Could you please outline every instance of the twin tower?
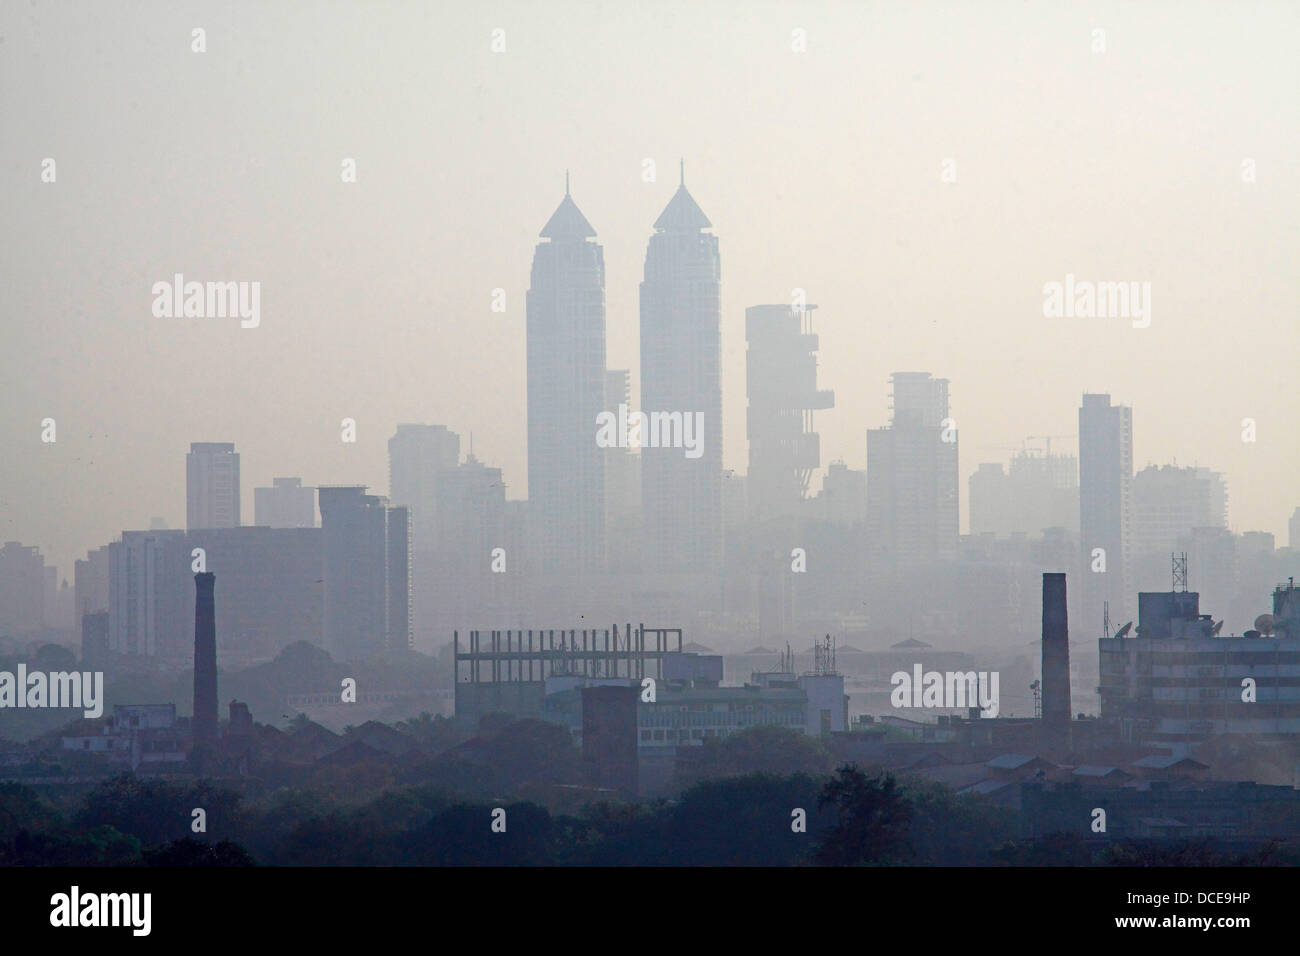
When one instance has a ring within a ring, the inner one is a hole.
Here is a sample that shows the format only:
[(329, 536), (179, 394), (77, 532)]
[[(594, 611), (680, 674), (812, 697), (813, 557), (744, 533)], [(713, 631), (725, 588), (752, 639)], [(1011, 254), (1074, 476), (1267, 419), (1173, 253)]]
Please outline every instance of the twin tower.
[(569, 194), (567, 174), (565, 196), (541, 232), (533, 260), (527, 303), (528, 508), (543, 573), (574, 582), (607, 568), (611, 548), (638, 548), (649, 574), (695, 576), (719, 571), (722, 553), (722, 486), (720, 261), (717, 237), (707, 231), (712, 225), (685, 187), (684, 170), (679, 187), (655, 223), (648, 245), (640, 291), (640, 411), (692, 419), (702, 424), (701, 454), (689, 458), (680, 447), (641, 447), (641, 533), (638, 541), (609, 541), (606, 532), (606, 467), (609, 450), (597, 445), (597, 418), (603, 411), (619, 414), (607, 385), (604, 256), (596, 232)]

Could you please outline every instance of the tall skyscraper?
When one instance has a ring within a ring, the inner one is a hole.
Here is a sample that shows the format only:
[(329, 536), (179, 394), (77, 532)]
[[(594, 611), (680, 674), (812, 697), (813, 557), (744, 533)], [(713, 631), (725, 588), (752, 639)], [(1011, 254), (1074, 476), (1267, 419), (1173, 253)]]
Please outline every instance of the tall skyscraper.
[(273, 487), (254, 487), (255, 525), (276, 528), (311, 528), (316, 526), (316, 489), (312, 487), (303, 487), (301, 478), (294, 477), (273, 478)]
[(501, 619), (496, 616), (504, 614), (508, 598), (521, 579), (522, 558), (507, 530), (506, 486), (499, 468), (489, 467), (470, 454), (467, 460), (443, 475), (438, 487), (437, 553), (434, 559), (437, 578), (435, 646), (456, 628), (462, 628), (479, 619)]
[(883, 570), (907, 570), (956, 556), (959, 532), (958, 447), (956, 428), (948, 417), (948, 379), (935, 379), (927, 372), (896, 372), (891, 376), (893, 411), (891, 426), (867, 430), (867, 537), (873, 565)]
[[(603, 449), (605, 457), (605, 528), (607, 539), (607, 565), (611, 571), (628, 571), (635, 567), (636, 549), (628, 545), (639, 538), (641, 500), (640, 489), (640, 460), (631, 448), (616, 446)], [(630, 388), (630, 370), (626, 369), (607, 370), (606, 379), (605, 408), (616, 414), (621, 404), (631, 409)]]
[(541, 571), (570, 580), (603, 567), (605, 539), (604, 450), (596, 443), (597, 420), (605, 405), (606, 374), (605, 269), (602, 246), (590, 240), (597, 234), (570, 196), (566, 174), (566, 194), (539, 234), (544, 241), (536, 246), (526, 304), (527, 326), (528, 495)]
[(324, 609), (323, 624), (326, 648), (337, 658), (355, 661), (384, 650), (410, 646), (410, 585), (409, 514), (406, 508), (389, 508), (387, 498), (365, 494), (365, 486), (319, 487), (319, 496), (324, 542)]
[(1109, 602), (1111, 619), (1128, 620), (1133, 599), (1130, 593), (1131, 548), (1132, 444), (1132, 409), (1127, 406), (1112, 406), (1109, 394), (1083, 394), (1079, 415), (1080, 525), (1082, 556), (1082, 627), (1089, 632), (1099, 629), (1102, 623), (1104, 602)]
[(238, 527), (240, 523), (240, 488), (239, 455), (235, 452), (233, 443), (213, 443), (197, 442), (192, 444), (187, 459), (187, 526), (189, 530)]
[[(649, 570), (661, 572), (719, 571), (722, 549), (722, 444), (720, 348), (720, 257), (717, 237), (704, 231), (712, 225), (684, 186), (684, 172), (679, 187), (654, 225), (655, 231), (649, 241), (640, 291), (641, 412), (649, 417), (649, 433), (641, 436), (643, 522)], [(695, 450), (683, 447), (687, 422), (699, 431), (691, 436)]]
[(389, 497), (392, 505), (406, 507), (410, 510), (413, 543), (417, 550), (423, 551), (435, 547), (436, 505), (439, 475), (456, 468), (460, 455), (460, 436), (443, 425), (417, 424), (399, 424), (388, 443), (389, 467)]
[(751, 515), (756, 521), (795, 514), (806, 497), (811, 474), (820, 464), (820, 435), (812, 429), (814, 410), (834, 407), (833, 391), (817, 389), (816, 377), (818, 338), (811, 330), (811, 313), (817, 306), (761, 305), (748, 308), (746, 314), (749, 465), (747, 479)]
[(1182, 467), (1166, 465), (1147, 467), (1136, 473), (1132, 481), (1132, 552), (1134, 557), (1159, 555), (1167, 559), (1170, 552), (1175, 550), (1179, 538), (1189, 534), (1195, 528), (1227, 528), (1227, 490), (1221, 474), (1204, 467)]

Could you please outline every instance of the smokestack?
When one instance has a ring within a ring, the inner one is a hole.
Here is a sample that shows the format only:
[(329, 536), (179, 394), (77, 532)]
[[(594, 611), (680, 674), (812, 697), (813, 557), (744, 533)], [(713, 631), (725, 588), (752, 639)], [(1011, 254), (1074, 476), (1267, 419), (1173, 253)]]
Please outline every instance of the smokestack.
[(214, 747), (217, 737), (218, 717), (214, 590), (215, 574), (211, 572), (195, 573), (196, 592), (194, 654), (194, 713), (192, 725), (195, 749)]
[(1044, 722), (1048, 727), (1069, 731), (1071, 715), (1071, 704), (1066, 577), (1065, 573), (1043, 573), (1042, 620), (1042, 713)]

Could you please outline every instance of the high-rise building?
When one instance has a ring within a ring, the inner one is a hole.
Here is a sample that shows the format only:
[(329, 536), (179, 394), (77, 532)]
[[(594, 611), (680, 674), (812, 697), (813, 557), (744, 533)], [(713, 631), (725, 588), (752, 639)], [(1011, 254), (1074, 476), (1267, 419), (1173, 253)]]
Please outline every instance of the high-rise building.
[(74, 561), (74, 594), (76, 621), (80, 622), (82, 615), (108, 611), (109, 605), (110, 576), (109, 571), (109, 545), (89, 551), (85, 559)]
[(77, 599), (85, 614), (94, 615), (98, 609), (94, 566), (100, 553), (107, 553), (107, 648), (118, 654), (165, 659), (178, 663), (188, 659), (192, 648), (187, 638), (193, 622), (193, 549), (202, 548), (206, 571), (216, 573), (223, 583), (216, 598), (216, 612), (222, 623), (220, 659), (224, 667), (233, 668), (271, 659), (287, 645), (301, 640), (320, 645), (322, 630), (322, 532), (318, 528), (247, 527), (197, 530), (124, 531), (120, 540), (90, 554), (83, 576), (83, 562), (78, 562)]
[(233, 443), (213, 443), (197, 442), (192, 444), (187, 459), (187, 526), (189, 530), (238, 527), (240, 523), (240, 474), (239, 455), (235, 452)]
[(1014, 455), (1006, 473), (1000, 464), (981, 463), (969, 480), (968, 508), (971, 534), (1024, 535), (1039, 537), (1047, 528), (1058, 527), (1077, 533), (1079, 516), (1078, 487), (1078, 462), (1074, 456), (1026, 449)]
[[(636, 569), (637, 548), (628, 545), (640, 538), (641, 487), (640, 460), (631, 447), (611, 446), (603, 450), (605, 458), (605, 528), (607, 539), (607, 567), (614, 572), (626, 572)], [(630, 369), (607, 370), (606, 379), (605, 408), (616, 414), (620, 404), (631, 409), (630, 388)]]
[(824, 477), (818, 498), (822, 506), (821, 517), (826, 521), (846, 525), (859, 524), (865, 521), (866, 515), (867, 488), (866, 471), (850, 469), (842, 460), (830, 464)]
[(705, 231), (713, 226), (686, 189), (683, 176), (679, 187), (653, 226), (655, 231), (649, 241), (640, 291), (641, 414), (648, 416), (650, 434), (641, 435), (643, 521), (649, 570), (661, 573), (719, 571), (722, 543), (722, 419), (720, 304), (720, 257), (717, 237)]
[(1100, 626), (1105, 602), (1109, 602), (1111, 619), (1129, 619), (1132, 543), (1131, 517), (1133, 472), (1132, 409), (1127, 406), (1112, 406), (1109, 394), (1084, 394), (1079, 412), (1080, 538), (1082, 553), (1082, 627), (1089, 631)]
[(1288, 544), (1290, 548), (1300, 550), (1300, 507), (1297, 507), (1289, 520), (1288, 527)]
[(604, 562), (605, 494), (604, 451), (596, 441), (598, 419), (606, 404), (605, 269), (602, 246), (590, 240), (597, 234), (570, 196), (566, 175), (566, 195), (541, 231), (542, 242), (535, 249), (527, 298), (528, 496), (541, 568), (568, 581), (600, 570)]
[(295, 477), (274, 478), (272, 487), (258, 487), (254, 489), (255, 525), (274, 528), (311, 528), (316, 526), (316, 489), (312, 487), (303, 487), (301, 478)]
[(185, 638), (189, 630), (185, 623), (192, 620), (193, 604), (185, 586), (192, 560), (186, 549), (186, 532), (179, 530), (124, 531), (120, 539), (109, 544), (109, 649), (115, 653), (130, 656), (166, 658), (177, 661), (184, 660), (193, 647)]
[(958, 433), (949, 417), (948, 379), (935, 379), (927, 372), (896, 372), (892, 374), (893, 414), (890, 426), (867, 430), (867, 538), (873, 565), (887, 569), (913, 569), (956, 556), (959, 534), (958, 462)]
[(389, 508), (387, 498), (365, 494), (365, 486), (323, 486), (318, 489), (324, 544), (324, 633), (326, 649), (338, 659), (361, 660), (383, 650), (410, 647), (410, 579), (409, 512), (404, 508)]
[(489, 467), (471, 454), (465, 462), (442, 475), (438, 488), (437, 548), (426, 557), (437, 587), (430, 595), (416, 594), (420, 604), (419, 646), (441, 647), (454, 631), (477, 619), (505, 621), (528, 576), (528, 564), (522, 548), (527, 537), (518, 525), (519, 514), (509, 506), (526, 504), (506, 501), (506, 486), (499, 468)]
[(749, 445), (748, 489), (752, 519), (759, 520), (796, 514), (807, 495), (811, 475), (820, 464), (820, 435), (812, 430), (814, 410), (834, 407), (833, 391), (817, 389), (816, 377), (818, 338), (811, 330), (811, 315), (816, 306), (760, 305), (746, 309), (747, 365), (747, 434)]
[(436, 502), (439, 477), (443, 472), (456, 468), (460, 455), (460, 436), (443, 425), (417, 424), (399, 424), (388, 443), (389, 467), (389, 498), (392, 505), (410, 509), (413, 545), (419, 552), (432, 548), (435, 542)]
[(44, 594), (46, 587), (47, 572), (44, 558), (37, 547), (23, 545), (16, 541), (9, 541), (0, 548), (0, 634), (9, 635), (39, 631), (47, 626)]
[(1158, 554), (1167, 556), (1175, 547), (1179, 537), (1189, 534), (1193, 528), (1227, 528), (1227, 491), (1222, 475), (1207, 468), (1166, 466), (1149, 466), (1136, 473), (1132, 481), (1132, 552), (1134, 556)]

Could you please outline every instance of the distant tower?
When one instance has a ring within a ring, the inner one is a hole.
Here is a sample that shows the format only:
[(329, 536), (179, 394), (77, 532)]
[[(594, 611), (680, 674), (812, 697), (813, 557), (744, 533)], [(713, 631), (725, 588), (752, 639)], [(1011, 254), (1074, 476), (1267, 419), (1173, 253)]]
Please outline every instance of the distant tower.
[(194, 633), (194, 678), (192, 731), (196, 751), (209, 750), (216, 745), (218, 724), (217, 669), (215, 635), (214, 572), (195, 573), (196, 595)]
[(891, 375), (893, 413), (890, 427), (867, 430), (867, 532), (873, 553), (873, 564), (884, 570), (910, 569), (925, 566), (956, 555), (959, 533), (958, 464), (957, 432), (949, 418), (948, 379), (934, 379), (928, 372), (896, 372)]
[(240, 523), (240, 458), (233, 443), (209, 443), (197, 442), (192, 444), (187, 459), (187, 529), (192, 530), (239, 527)]
[(642, 509), (649, 570), (660, 572), (720, 572), (722, 548), (722, 418), (720, 307), (720, 257), (717, 237), (705, 231), (712, 225), (684, 186), (684, 173), (679, 187), (656, 222), (648, 246), (640, 292), (641, 412), (670, 424), (658, 430), (659, 435), (689, 414), (702, 422), (699, 457), (687, 458), (683, 447), (647, 447), (651, 436), (642, 434)]
[(526, 304), (527, 339), (528, 495), (530, 515), (534, 516), (541, 568), (562, 572), (566, 580), (603, 568), (605, 512), (604, 451), (596, 442), (598, 416), (605, 410), (606, 366), (605, 271), (602, 246), (590, 240), (597, 234), (570, 196), (566, 174), (566, 193), (540, 233), (541, 241), (535, 249)]
[(1112, 406), (1108, 394), (1084, 394), (1079, 412), (1080, 529), (1082, 554), (1083, 602), (1081, 610), (1086, 620), (1094, 623), (1100, 619), (1104, 603), (1109, 601), (1113, 616), (1122, 620), (1132, 616), (1123, 609), (1132, 607), (1129, 584), (1131, 541), (1132, 454), (1132, 409), (1127, 406)]
[(278, 477), (273, 479), (272, 487), (254, 487), (254, 525), (276, 528), (312, 528), (316, 526), (316, 488), (304, 487), (300, 477)]
[(393, 506), (403, 506), (410, 509), (413, 546), (420, 550), (428, 550), (436, 546), (436, 504), (438, 484), (443, 474), (457, 467), (460, 456), (460, 436), (443, 425), (402, 423), (397, 425), (395, 432), (388, 442), (389, 468), (389, 497)]
[(1042, 717), (1049, 729), (1069, 731), (1071, 716), (1071, 698), (1066, 574), (1062, 573), (1044, 573), (1042, 589)]
[(816, 389), (816, 375), (818, 338), (811, 332), (811, 313), (817, 306), (809, 304), (796, 309), (789, 305), (759, 305), (746, 309), (749, 468), (747, 476), (750, 514), (758, 520), (794, 514), (806, 497), (811, 474), (820, 464), (819, 434), (812, 430), (813, 410), (833, 407), (833, 391)]
[(384, 649), (408, 648), (411, 642), (409, 509), (388, 507), (388, 498), (365, 494), (365, 486), (325, 486), (318, 489), (323, 535), (323, 626), (326, 649), (338, 659), (353, 661), (364, 659)]

